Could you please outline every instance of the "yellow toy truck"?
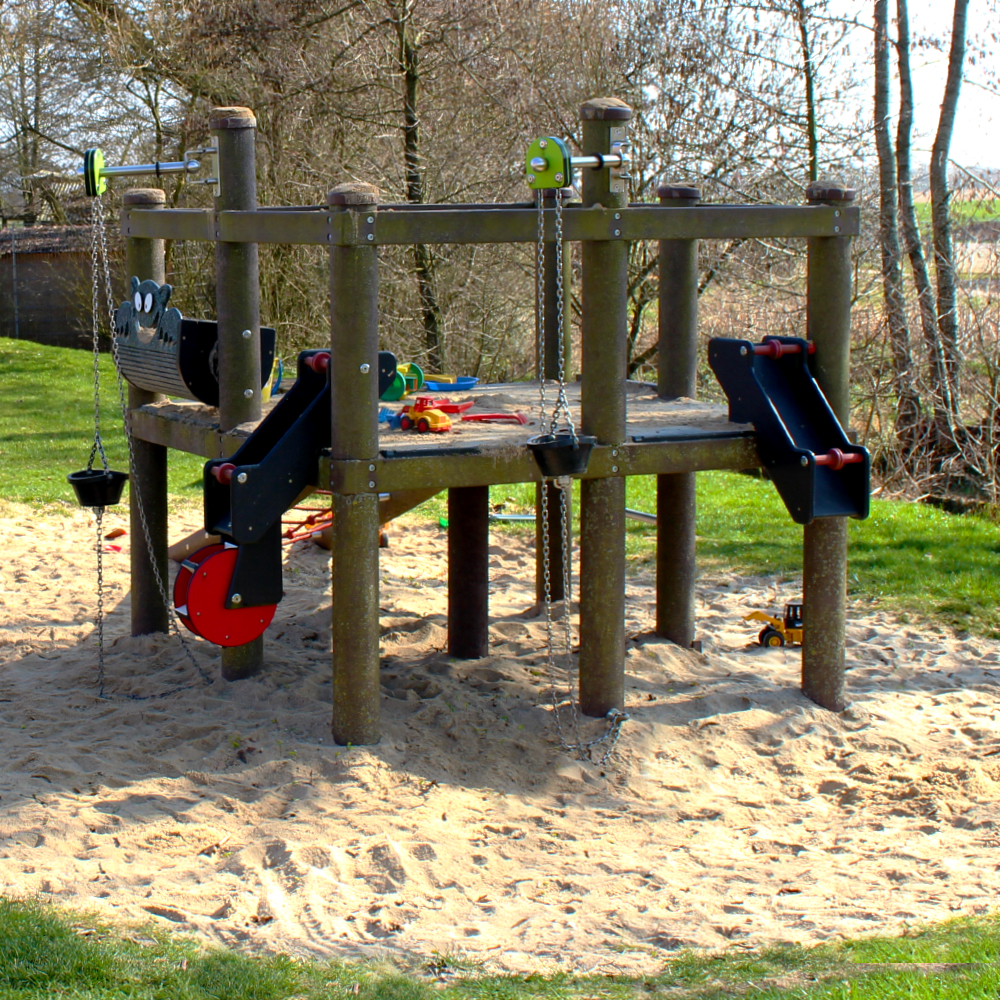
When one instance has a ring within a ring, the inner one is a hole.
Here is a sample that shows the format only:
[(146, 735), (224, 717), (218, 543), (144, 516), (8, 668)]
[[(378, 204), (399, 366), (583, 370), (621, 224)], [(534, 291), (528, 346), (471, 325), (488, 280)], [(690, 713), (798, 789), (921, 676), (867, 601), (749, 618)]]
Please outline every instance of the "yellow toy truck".
[(743, 620), (748, 621), (752, 620), (766, 622), (765, 626), (760, 632), (758, 637), (761, 645), (769, 647), (779, 647), (788, 644), (801, 644), (803, 640), (803, 604), (786, 604), (783, 619), (771, 616), (761, 611), (755, 611), (745, 616)]

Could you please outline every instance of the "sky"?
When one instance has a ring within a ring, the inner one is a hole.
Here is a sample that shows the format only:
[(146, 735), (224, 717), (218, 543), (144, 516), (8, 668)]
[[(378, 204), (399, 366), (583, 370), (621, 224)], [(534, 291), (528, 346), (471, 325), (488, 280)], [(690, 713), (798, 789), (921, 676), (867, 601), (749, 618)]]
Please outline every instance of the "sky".
[[(975, 85), (976, 81), (987, 82), (986, 74), (974, 66), (967, 69), (960, 96), (951, 153), (952, 159), (966, 168), (1000, 169), (1000, 97)], [(927, 163), (940, 112), (940, 105), (947, 71), (948, 47), (941, 52), (915, 50), (911, 57), (914, 81), (915, 114), (914, 163)], [(934, 35), (944, 37), (950, 45), (952, 5), (948, 0), (909, 0), (911, 36)], [(970, 0), (967, 35), (969, 46), (1000, 27), (995, 0)], [(995, 57), (990, 62), (997, 67), (1000, 63)], [(896, 3), (890, 2), (890, 11), (894, 12)], [(850, 3), (857, 10), (862, 3)]]

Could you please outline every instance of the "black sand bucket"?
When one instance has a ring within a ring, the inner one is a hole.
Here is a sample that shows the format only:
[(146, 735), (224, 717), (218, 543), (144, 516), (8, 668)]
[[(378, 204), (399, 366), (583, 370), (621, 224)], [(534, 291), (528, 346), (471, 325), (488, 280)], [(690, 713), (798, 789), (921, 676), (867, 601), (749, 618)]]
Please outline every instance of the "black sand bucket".
[(527, 442), (544, 477), (553, 478), (576, 475), (586, 471), (591, 451), (597, 442), (597, 437), (578, 435), (575, 440), (570, 432), (560, 432), (553, 434), (549, 434), (532, 437)]
[(127, 473), (109, 470), (105, 471), (98, 469), (87, 469), (69, 474), (67, 480), (74, 489), (79, 505), (86, 507), (102, 507), (118, 504), (125, 484), (129, 477)]

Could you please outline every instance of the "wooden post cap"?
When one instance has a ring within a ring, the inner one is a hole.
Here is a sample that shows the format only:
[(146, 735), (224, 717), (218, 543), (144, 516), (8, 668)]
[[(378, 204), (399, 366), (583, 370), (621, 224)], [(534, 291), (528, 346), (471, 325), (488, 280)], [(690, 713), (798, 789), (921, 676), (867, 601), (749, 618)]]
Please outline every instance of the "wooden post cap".
[(122, 200), (122, 205), (164, 205), (166, 202), (166, 195), (164, 190), (152, 188), (133, 188), (127, 190), (123, 193)]
[(806, 189), (806, 197), (808, 202), (848, 202), (854, 200), (856, 193), (856, 189), (846, 187), (843, 183), (831, 180), (818, 180), (810, 183)]
[(328, 194), (328, 204), (332, 206), (353, 206), (376, 205), (379, 200), (379, 188), (372, 184), (357, 182), (348, 182), (335, 186)]
[(581, 119), (588, 120), (621, 121), (630, 119), (632, 115), (632, 109), (624, 102), (616, 98), (607, 97), (590, 99), (582, 104), (580, 112)]
[(213, 108), (210, 114), (210, 130), (256, 128), (257, 123), (255, 115), (250, 108), (236, 106)]
[(695, 201), (700, 200), (701, 194), (698, 188), (674, 184), (665, 184), (658, 187), (657, 193), (660, 200), (665, 201), (676, 200)]

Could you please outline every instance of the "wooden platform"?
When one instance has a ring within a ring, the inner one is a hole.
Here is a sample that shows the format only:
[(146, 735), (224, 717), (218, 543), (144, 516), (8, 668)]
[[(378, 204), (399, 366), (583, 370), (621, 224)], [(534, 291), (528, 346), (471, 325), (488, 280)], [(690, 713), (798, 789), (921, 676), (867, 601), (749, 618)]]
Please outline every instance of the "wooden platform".
[[(324, 461), (320, 471), (321, 481), (333, 475), (337, 490), (349, 493), (530, 481), (541, 478), (525, 443), (528, 438), (544, 432), (538, 382), (478, 386), (467, 392), (429, 394), (457, 402), (472, 400), (476, 403), (467, 413), (521, 413), (528, 421), (527, 425), (463, 422), (456, 416), (450, 432), (424, 434), (379, 425), (379, 456), (374, 463)], [(627, 382), (627, 441), (618, 447), (600, 446), (594, 449), (586, 477), (753, 467), (758, 464), (752, 426), (729, 423), (726, 406), (683, 399), (668, 401), (658, 398), (654, 386), (639, 382)], [(228, 432), (220, 432), (217, 410), (197, 403), (168, 401), (141, 407), (133, 412), (133, 427), (138, 438), (209, 458), (230, 456), (257, 426), (246, 423)], [(578, 430), (581, 426), (579, 382), (567, 386), (568, 403)], [(549, 422), (557, 399), (557, 385), (546, 382), (546, 409)], [(265, 404), (265, 415), (281, 400), (279, 396)], [(407, 401), (384, 405), (397, 412)]]

